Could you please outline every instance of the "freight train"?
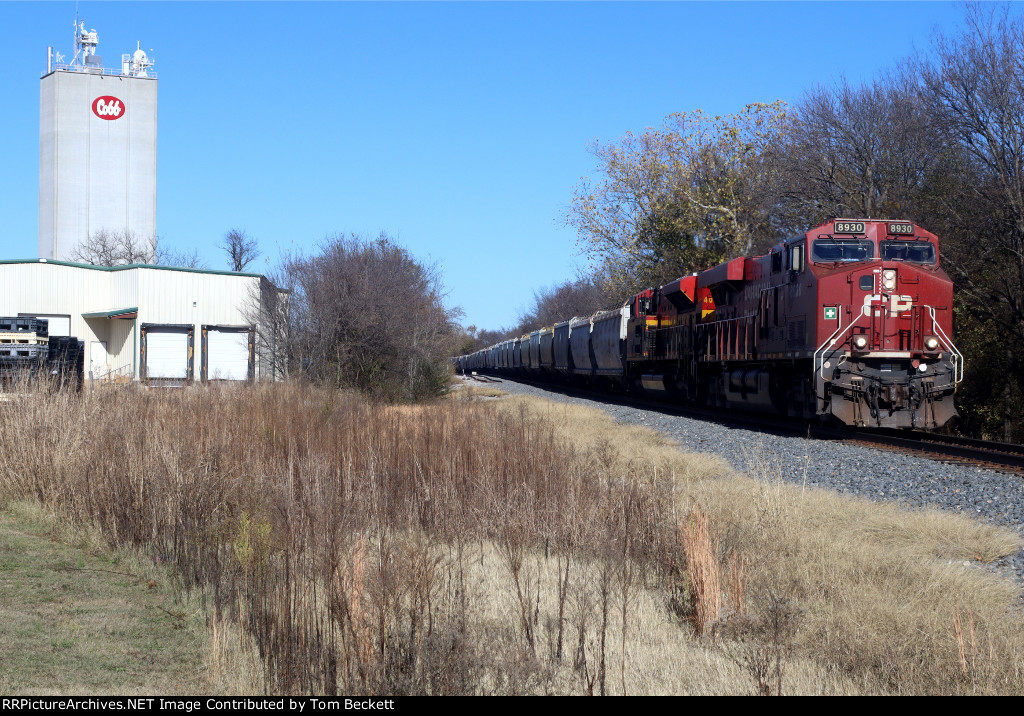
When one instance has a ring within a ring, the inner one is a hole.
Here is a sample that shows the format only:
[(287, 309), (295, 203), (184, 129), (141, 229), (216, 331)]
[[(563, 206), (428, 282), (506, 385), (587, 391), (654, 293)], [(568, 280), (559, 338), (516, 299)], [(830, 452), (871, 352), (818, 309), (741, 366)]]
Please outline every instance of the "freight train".
[(738, 258), (634, 295), (624, 306), (574, 318), (457, 358), (457, 370), (544, 380), (602, 385), (613, 390), (653, 394), (684, 404), (774, 413), (805, 419), (835, 420), (853, 426), (934, 429), (956, 416), (953, 395), (963, 376), (964, 358), (952, 341), (953, 283), (940, 266), (938, 237), (907, 220), (834, 219), (779, 244), (762, 256)]

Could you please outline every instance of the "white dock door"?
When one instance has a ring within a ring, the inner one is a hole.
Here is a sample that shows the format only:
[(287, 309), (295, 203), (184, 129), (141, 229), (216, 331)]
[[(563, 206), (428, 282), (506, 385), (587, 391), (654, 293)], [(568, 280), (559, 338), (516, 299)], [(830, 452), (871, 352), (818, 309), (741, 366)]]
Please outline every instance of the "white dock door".
[(19, 317), (35, 317), (48, 320), (48, 335), (56, 337), (59, 336), (71, 336), (71, 316), (61, 315), (34, 314), (24, 313), (18, 313)]
[(147, 377), (152, 378), (165, 378), (184, 379), (188, 377), (188, 332), (152, 331), (147, 333), (147, 353), (146, 357), (147, 369)]
[(243, 381), (248, 379), (249, 359), (249, 332), (227, 331), (211, 329), (207, 333), (207, 376), (209, 380), (220, 380)]
[(71, 336), (70, 316), (44, 316), (48, 321), (48, 336)]

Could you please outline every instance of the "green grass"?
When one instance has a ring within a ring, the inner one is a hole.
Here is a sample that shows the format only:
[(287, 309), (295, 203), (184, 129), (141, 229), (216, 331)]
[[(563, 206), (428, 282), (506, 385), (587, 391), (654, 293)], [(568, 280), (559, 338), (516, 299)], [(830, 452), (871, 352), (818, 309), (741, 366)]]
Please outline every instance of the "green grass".
[(23, 505), (0, 513), (0, 694), (196, 694), (209, 690), (202, 663), (206, 621), (196, 614), (181, 619), (182, 606), (176, 605), (170, 586), (157, 572), (147, 573), (98, 550), (64, 543), (53, 536), (47, 521)]

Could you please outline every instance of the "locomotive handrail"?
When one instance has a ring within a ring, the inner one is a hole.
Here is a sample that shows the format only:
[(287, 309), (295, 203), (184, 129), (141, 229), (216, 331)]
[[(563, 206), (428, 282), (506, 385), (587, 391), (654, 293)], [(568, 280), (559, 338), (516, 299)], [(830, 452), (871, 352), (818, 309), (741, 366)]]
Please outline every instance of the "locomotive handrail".
[[(822, 380), (828, 380), (823, 372), (825, 359), (825, 353), (829, 347), (834, 346), (836, 342), (848, 331), (857, 324), (859, 320), (867, 314), (862, 311), (855, 320), (851, 321), (844, 329), (841, 325), (836, 330), (815, 352), (814, 357), (814, 366), (815, 372), (819, 374)], [(819, 352), (821, 359), (819, 364)]]
[[(709, 328), (715, 325), (716, 331), (719, 324), (725, 324), (736, 323), (738, 326), (741, 321), (746, 321), (752, 319), (756, 319), (758, 314), (756, 312), (730, 318), (720, 319), (713, 321), (701, 322), (695, 325), (699, 329)], [(735, 360), (738, 354), (715, 351), (714, 358), (721, 360)], [(712, 355), (706, 355), (701, 358), (710, 360)]]
[[(922, 303), (922, 307), (928, 310), (935, 333), (939, 336), (950, 353), (954, 371), (954, 383), (958, 384), (963, 380), (964, 368), (964, 360), (962, 354), (938, 323), (935, 316), (935, 308)], [(857, 324), (862, 317), (869, 314), (861, 312), (856, 319), (850, 322), (844, 329), (841, 325), (814, 353), (814, 365), (815, 371), (824, 380), (828, 380), (824, 373), (825, 354), (844, 334)]]
[(951, 355), (951, 360), (954, 370), (954, 383), (959, 384), (963, 379), (965, 361), (962, 354), (949, 338), (938, 323), (935, 317), (935, 308), (928, 305), (923, 305), (929, 312), (932, 322), (934, 330), (945, 343)]
[(701, 322), (695, 325), (702, 326), (712, 326), (721, 323), (725, 323), (752, 318), (756, 318), (758, 314), (756, 312), (725, 319), (720, 319), (713, 321)]

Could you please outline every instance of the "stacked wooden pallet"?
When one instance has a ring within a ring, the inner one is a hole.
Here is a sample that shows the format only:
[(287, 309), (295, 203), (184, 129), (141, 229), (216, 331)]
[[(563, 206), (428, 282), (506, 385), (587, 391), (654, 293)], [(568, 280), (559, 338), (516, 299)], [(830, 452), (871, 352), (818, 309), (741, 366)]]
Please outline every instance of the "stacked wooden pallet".
[(46, 360), (49, 346), (49, 336), (46, 319), (0, 318), (0, 371), (4, 368), (18, 370), (28, 363), (39, 363)]
[(41, 336), (35, 332), (0, 332), (0, 359), (30, 360), (46, 358), (49, 339), (45, 334)]
[(49, 376), (56, 388), (68, 386), (76, 390), (82, 389), (84, 371), (84, 343), (71, 336), (48, 336), (48, 320), (28, 317), (0, 317), (0, 391), (12, 384), (25, 380), (32, 380), (41, 375)]
[(14, 317), (0, 317), (0, 376), (5, 376), (28, 370), (33, 373), (36, 368), (47, 360), (49, 349), (48, 323), (45, 319)]

